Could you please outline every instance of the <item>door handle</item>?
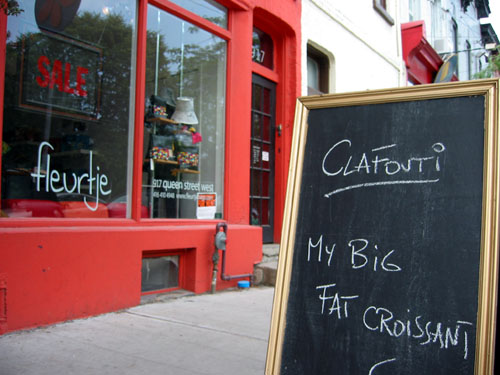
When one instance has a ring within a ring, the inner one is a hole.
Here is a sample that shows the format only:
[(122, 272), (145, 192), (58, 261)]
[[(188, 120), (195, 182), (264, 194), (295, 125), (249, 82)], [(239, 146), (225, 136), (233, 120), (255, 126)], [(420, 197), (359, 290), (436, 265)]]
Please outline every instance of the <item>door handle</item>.
[(281, 137), (282, 131), (282, 126), (280, 123), (277, 127), (278, 136)]

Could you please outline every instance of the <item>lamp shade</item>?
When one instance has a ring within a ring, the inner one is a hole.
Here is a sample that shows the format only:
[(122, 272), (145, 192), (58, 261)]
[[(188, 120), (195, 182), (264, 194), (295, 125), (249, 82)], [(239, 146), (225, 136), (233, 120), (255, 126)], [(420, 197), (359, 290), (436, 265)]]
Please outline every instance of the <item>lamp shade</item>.
[(178, 97), (175, 111), (172, 116), (172, 120), (178, 123), (189, 124), (193, 125), (198, 124), (198, 120), (194, 110), (193, 98), (187, 97)]

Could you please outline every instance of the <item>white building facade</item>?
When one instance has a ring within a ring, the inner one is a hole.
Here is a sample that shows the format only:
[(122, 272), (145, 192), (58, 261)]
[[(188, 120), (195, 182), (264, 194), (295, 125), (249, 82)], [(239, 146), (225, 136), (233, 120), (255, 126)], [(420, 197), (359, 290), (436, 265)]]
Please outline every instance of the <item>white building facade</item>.
[(303, 0), (302, 5), (302, 95), (355, 91), (402, 86), (406, 85), (406, 74), (402, 57), (399, 1), (369, 0), (343, 1), (317, 0)]
[(490, 25), (481, 25), (481, 19), (487, 17), (490, 13), (489, 0), (400, 0), (401, 21), (402, 24), (409, 22), (423, 20), (425, 25), (425, 36), (428, 42), (444, 60), (453, 55), (457, 55), (457, 67), (455, 71), (456, 78), (461, 81), (473, 79), (475, 75), (487, 65), (487, 57), (490, 52), (489, 40), (484, 36), (493, 30)]
[[(302, 85), (301, 89), (302, 95), (356, 91), (444, 81), (435, 79), (441, 66), (449, 60), (454, 74), (443, 80), (465, 80), (474, 79), (477, 73), (487, 66), (489, 53), (498, 41), (492, 26), (480, 21), (490, 14), (489, 0), (358, 0), (354, 1), (302, 0)], [(417, 41), (414, 33), (420, 33)]]

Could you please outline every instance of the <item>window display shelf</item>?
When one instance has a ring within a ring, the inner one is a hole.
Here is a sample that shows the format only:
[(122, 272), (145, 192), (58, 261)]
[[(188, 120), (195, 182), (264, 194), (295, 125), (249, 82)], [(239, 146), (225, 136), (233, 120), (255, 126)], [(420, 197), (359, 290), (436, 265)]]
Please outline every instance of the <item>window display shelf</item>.
[(91, 151), (92, 152), (94, 156), (98, 154), (96, 151), (87, 149), (80, 149), (76, 150), (73, 150), (56, 152), (51, 154), (52, 157), (63, 157), (72, 156), (85, 155), (89, 155)]
[[(157, 159), (150, 159), (145, 159), (145, 163), (150, 163), (151, 161), (152, 160), (154, 163), (172, 165), (179, 165), (178, 161)], [(201, 171), (182, 168), (176, 168), (171, 170), (171, 172), (174, 176), (178, 173), (200, 174), (200, 172)]]
[(174, 124), (178, 124), (177, 122), (170, 119), (164, 118), (150, 118), (146, 119), (146, 122), (157, 123), (165, 123)]
[[(22, 168), (13, 168), (5, 170), (5, 173), (8, 175), (32, 175), (30, 174), (34, 172), (34, 169)], [(40, 173), (42, 175), (46, 175), (47, 172), (45, 170), (41, 170)]]
[(172, 172), (172, 174), (182, 173), (199, 174), (200, 174), (200, 171), (187, 169), (173, 169)]
[(172, 160), (154, 159), (145, 159), (146, 164), (152, 160), (156, 163), (163, 164), (178, 165), (178, 161)]

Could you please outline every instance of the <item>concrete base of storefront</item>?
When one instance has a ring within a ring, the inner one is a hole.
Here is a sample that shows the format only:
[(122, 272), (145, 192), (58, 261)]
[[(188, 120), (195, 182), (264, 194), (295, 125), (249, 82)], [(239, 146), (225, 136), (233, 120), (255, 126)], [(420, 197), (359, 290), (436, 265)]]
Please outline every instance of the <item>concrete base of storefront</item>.
[(267, 244), (263, 246), (263, 253), (262, 262), (256, 265), (254, 269), (254, 274), (253, 281), (255, 285), (263, 285), (274, 286), (276, 282), (277, 269), (280, 246), (279, 244)]
[(264, 373), (274, 289), (270, 287), (252, 287), (248, 289), (233, 289), (212, 294), (194, 295), (168, 299), (162, 302), (148, 303), (121, 311), (32, 330), (16, 332), (0, 336), (0, 373), (7, 375), (23, 374), (27, 375), (90, 374), (171, 374), (175, 375), (212, 374), (228, 374), (251, 375)]

